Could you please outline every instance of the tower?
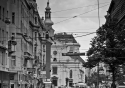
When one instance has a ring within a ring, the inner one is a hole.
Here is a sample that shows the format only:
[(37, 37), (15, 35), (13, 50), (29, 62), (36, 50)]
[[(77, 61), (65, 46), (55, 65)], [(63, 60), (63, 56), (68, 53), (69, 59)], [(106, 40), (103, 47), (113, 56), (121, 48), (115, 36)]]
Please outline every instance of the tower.
[(49, 0), (48, 0), (47, 5), (48, 6), (44, 9), (46, 10), (45, 13), (45, 24), (49, 26), (52, 26), (53, 24), (53, 22), (51, 20), (51, 10), (50, 12), (51, 8), (49, 6)]

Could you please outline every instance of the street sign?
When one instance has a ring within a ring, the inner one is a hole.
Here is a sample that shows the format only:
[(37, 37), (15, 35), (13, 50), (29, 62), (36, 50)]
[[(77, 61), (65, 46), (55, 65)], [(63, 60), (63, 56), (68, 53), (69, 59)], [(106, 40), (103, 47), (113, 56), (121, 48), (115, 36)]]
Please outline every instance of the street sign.
[(62, 53), (62, 56), (85, 56), (85, 53)]
[(46, 71), (41, 71), (41, 74), (46, 74)]
[(40, 74), (40, 78), (46, 79), (46, 74)]

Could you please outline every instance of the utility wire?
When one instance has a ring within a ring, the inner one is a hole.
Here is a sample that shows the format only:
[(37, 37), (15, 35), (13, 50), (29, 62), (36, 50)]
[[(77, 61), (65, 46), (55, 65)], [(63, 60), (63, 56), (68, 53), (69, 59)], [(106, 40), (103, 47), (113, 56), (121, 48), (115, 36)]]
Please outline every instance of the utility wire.
[[(90, 32), (90, 33), (83, 35), (77, 36), (74, 38), (81, 37), (89, 35), (96, 33), (97, 32)], [(44, 37), (36, 37), (30, 38), (26, 37), (26, 39), (30, 39), (41, 38), (46, 38)], [(4, 38), (2, 39), (7, 38), (8, 38), (8, 39), (12, 37), (0, 37), (0, 38)], [(16, 39), (25, 39), (21, 37), (22, 38), (18, 37), (20, 38), (13, 38)], [(61, 36), (63, 37), (62, 38), (71, 38), (69, 37)], [(4, 40), (0, 40), (3, 41), (4, 41)], [(60, 38), (62, 37), (58, 37)], [(54, 36), (53, 35), (53, 37), (54, 37)], [(5, 41), (6, 41), (7, 40), (5, 40)]]
[[(99, 9), (97, 8), (95, 9), (93, 9), (91, 10), (80, 14), (67, 19), (60, 21), (56, 23), (53, 24), (56, 24), (69, 20), (73, 18), (75, 18), (79, 16), (93, 11)], [(108, 5), (110, 4), (105, 5), (98, 8), (100, 8), (104, 7)]]
[[(93, 6), (97, 5), (99, 4), (92, 4), (94, 5), (89, 5), (80, 7), (72, 8), (69, 9), (56, 11), (52, 12), (53, 13), (61, 12), (70, 10), (79, 9), (80, 8)], [(102, 4), (108, 3), (110, 2), (105, 2), (103, 3), (99, 3)]]
[[(71, 34), (78, 33), (82, 34), (80, 33), (93, 33), (91, 32), (84, 32), (80, 31), (76, 32), (74, 31), (69, 32), (71, 31), (65, 32), (63, 32), (59, 31), (61, 32), (58, 31), (57, 35), (59, 33), (66, 33)], [(77, 28), (76, 30), (78, 30)], [(84, 30), (84, 29), (83, 28), (83, 30)], [(88, 28), (88, 30), (89, 30), (89, 29)]]
[(81, 37), (89, 35), (96, 33), (97, 32), (91, 32), (93, 33), (89, 33), (84, 35), (74, 37), (74, 38)]
[[(97, 18), (99, 16), (79, 16), (82, 18)], [(69, 17), (50, 17), (53, 18), (71, 18)], [(101, 18), (105, 18), (103, 17), (105, 16), (101, 17)]]

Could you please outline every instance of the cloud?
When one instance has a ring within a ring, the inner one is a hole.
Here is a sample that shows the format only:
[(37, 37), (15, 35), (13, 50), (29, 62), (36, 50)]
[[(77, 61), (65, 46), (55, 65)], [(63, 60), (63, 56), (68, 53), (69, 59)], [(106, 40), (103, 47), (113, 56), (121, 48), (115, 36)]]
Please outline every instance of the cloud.
[[(82, 32), (88, 31), (93, 31), (93, 27), (94, 28), (97, 28), (98, 26), (98, 24), (94, 22), (87, 18), (85, 19), (83, 19), (79, 17), (75, 18), (74, 18), (66, 21), (62, 23), (56, 24), (53, 26), (56, 31), (57, 29), (57, 31), (61, 29), (59, 28), (63, 28), (63, 31), (84, 31)], [(92, 29), (92, 30), (91, 30), (91, 29)]]

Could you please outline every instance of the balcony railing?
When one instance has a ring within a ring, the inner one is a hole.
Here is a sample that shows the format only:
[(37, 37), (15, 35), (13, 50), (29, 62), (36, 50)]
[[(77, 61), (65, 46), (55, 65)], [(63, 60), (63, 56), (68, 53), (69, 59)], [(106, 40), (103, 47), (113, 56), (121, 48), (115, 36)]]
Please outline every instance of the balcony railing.
[(24, 52), (24, 58), (27, 60), (33, 60), (33, 59), (32, 55), (28, 52)]

